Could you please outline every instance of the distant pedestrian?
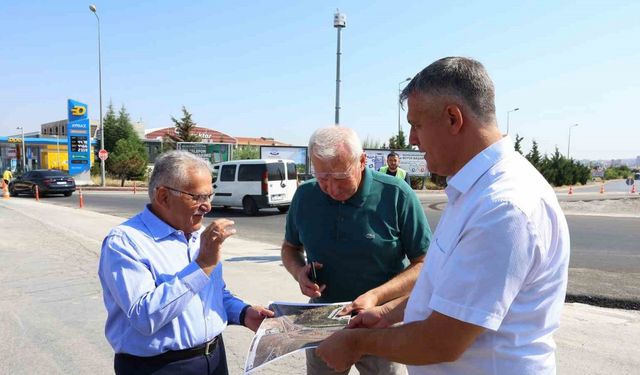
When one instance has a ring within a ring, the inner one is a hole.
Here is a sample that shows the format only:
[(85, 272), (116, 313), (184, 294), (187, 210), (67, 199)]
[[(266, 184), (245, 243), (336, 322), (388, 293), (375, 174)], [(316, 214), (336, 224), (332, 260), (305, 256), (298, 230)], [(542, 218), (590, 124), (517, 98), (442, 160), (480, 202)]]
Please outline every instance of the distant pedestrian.
[(411, 185), (409, 176), (407, 172), (403, 169), (399, 167), (399, 155), (393, 151), (388, 154), (387, 159), (387, 164), (379, 169), (380, 172), (386, 174), (393, 176), (401, 180), (404, 180), (407, 184)]
[(266, 316), (274, 316), (272, 312), (260, 306), (250, 306), (232, 294), (226, 287), (222, 274), (221, 251), (224, 240), (234, 234), (233, 221), (226, 219), (215, 219), (206, 229), (202, 228), (203, 216), (211, 210), (212, 185), (211, 167), (207, 161), (185, 151), (170, 151), (157, 158), (149, 184), (150, 204), (140, 213), (112, 230), (103, 242), (99, 266), (99, 274), (107, 316), (105, 331), (107, 339), (115, 351), (114, 365), (116, 374), (190, 374), (228, 375), (226, 356), (221, 334), (228, 324), (243, 325), (255, 331)]
[(10, 168), (7, 167), (3, 174), (3, 180), (5, 185), (8, 185), (11, 180), (13, 177), (13, 175), (10, 169)]

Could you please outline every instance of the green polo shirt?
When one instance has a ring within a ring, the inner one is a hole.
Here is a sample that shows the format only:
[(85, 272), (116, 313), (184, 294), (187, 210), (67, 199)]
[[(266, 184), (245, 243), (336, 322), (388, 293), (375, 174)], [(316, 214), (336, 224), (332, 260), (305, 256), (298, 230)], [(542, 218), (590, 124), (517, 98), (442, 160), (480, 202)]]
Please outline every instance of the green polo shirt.
[(408, 259), (414, 259), (425, 254), (430, 243), (431, 233), (425, 214), (414, 191), (402, 180), (365, 168), (361, 184), (355, 195), (345, 202), (336, 201), (322, 192), (316, 180), (311, 180), (299, 186), (290, 206), (286, 224), (285, 240), (296, 246), (303, 246), (308, 259), (322, 263), (324, 267), (317, 272), (319, 284), (326, 284), (326, 288), (317, 302), (335, 302), (350, 301), (367, 291), (383, 284), (405, 269), (409, 264)]

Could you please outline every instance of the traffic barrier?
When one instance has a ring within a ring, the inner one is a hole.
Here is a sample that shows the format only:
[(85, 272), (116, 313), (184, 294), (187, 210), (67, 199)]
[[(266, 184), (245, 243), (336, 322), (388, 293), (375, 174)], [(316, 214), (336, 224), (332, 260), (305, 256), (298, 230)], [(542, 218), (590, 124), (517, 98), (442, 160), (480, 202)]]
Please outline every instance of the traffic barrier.
[(5, 184), (3, 179), (2, 183), (3, 199), (9, 199), (10, 197), (9, 190), (8, 192), (8, 187), (6, 183)]
[(39, 193), (39, 189), (38, 185), (34, 185), (35, 189), (35, 197), (36, 201), (39, 201), (40, 199)]
[(632, 186), (630, 193), (633, 194), (637, 193), (636, 192), (636, 189), (635, 182)]
[(133, 194), (136, 194), (136, 181), (133, 181)]
[(571, 185), (569, 188), (568, 195), (572, 195), (573, 194), (573, 190)]
[(604, 182), (601, 186), (600, 190), (600, 194), (604, 194), (605, 193), (604, 184)]
[(82, 190), (83, 189), (79, 188), (79, 208), (81, 208), (81, 210), (84, 206), (84, 201), (83, 197)]

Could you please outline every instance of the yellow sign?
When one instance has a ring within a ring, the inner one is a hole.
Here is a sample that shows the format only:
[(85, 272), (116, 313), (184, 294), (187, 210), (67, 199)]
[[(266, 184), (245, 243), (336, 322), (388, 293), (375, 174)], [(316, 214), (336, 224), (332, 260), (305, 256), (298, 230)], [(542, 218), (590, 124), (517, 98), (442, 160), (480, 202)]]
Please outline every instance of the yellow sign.
[(21, 138), (9, 137), (7, 141), (9, 142), (7, 143), (19, 143), (23, 140)]
[(86, 107), (82, 106), (74, 106), (71, 110), (72, 115), (75, 116), (83, 116), (86, 112)]

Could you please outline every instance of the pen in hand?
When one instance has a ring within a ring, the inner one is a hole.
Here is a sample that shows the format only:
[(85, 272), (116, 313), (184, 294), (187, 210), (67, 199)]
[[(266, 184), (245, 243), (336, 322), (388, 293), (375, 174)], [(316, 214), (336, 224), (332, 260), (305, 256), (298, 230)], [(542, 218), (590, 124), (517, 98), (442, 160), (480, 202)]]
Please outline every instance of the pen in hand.
[(317, 283), (317, 276), (315, 267), (312, 261), (308, 258), (308, 263), (310, 266), (309, 278), (313, 283)]

